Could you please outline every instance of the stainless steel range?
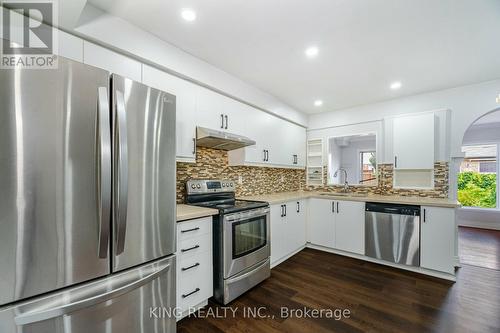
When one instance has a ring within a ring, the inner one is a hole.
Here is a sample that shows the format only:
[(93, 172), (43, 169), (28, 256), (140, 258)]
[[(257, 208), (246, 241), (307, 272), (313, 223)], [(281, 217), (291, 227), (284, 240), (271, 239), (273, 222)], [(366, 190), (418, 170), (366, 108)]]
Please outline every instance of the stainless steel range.
[(237, 200), (235, 198), (235, 185), (233, 181), (213, 180), (192, 180), (187, 182), (187, 204), (219, 209), (219, 215), (214, 216), (213, 224), (214, 298), (220, 303), (227, 304), (248, 290), (270, 277), (270, 228), (269, 224), (270, 216), (269, 204), (265, 202)]

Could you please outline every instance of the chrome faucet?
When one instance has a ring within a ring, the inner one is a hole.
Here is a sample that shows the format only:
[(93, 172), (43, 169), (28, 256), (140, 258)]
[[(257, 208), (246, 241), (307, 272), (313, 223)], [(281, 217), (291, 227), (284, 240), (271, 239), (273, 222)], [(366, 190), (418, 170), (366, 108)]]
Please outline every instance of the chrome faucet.
[(343, 190), (341, 190), (345, 193), (349, 192), (348, 176), (347, 171), (345, 168), (339, 168), (334, 174), (335, 179), (338, 175), (339, 171), (343, 171), (344, 173), (345, 180)]

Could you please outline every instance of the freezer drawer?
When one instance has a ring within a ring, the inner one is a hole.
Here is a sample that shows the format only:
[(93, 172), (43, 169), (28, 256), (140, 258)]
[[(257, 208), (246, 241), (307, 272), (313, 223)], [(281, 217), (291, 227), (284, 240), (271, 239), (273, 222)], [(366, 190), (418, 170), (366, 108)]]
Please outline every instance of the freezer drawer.
[(175, 257), (169, 257), (152, 263), (83, 285), (8, 307), (0, 308), (0, 332), (5, 333), (89, 333), (120, 333), (124, 332), (145, 333), (173, 333), (176, 329), (174, 316), (168, 316), (168, 311), (175, 308), (175, 274), (176, 270)]

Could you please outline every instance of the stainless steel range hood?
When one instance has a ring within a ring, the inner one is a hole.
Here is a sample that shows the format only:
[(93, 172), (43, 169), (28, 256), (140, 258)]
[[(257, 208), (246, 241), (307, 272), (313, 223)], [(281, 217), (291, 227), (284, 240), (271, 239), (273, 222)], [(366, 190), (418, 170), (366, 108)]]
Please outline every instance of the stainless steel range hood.
[(197, 127), (196, 130), (197, 134), (197, 138), (196, 145), (198, 146), (211, 148), (215, 149), (228, 150), (226, 151), (237, 149), (256, 144), (256, 142), (248, 138), (243, 136), (220, 131), (206, 128), (202, 127)]

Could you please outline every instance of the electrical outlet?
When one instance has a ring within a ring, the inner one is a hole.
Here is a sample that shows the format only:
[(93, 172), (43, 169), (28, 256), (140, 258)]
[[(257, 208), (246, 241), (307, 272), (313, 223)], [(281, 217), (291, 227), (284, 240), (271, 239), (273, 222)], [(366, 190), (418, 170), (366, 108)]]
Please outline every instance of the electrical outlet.
[(239, 174), (238, 181), (239, 185), (242, 185), (243, 183), (243, 177), (240, 175)]

